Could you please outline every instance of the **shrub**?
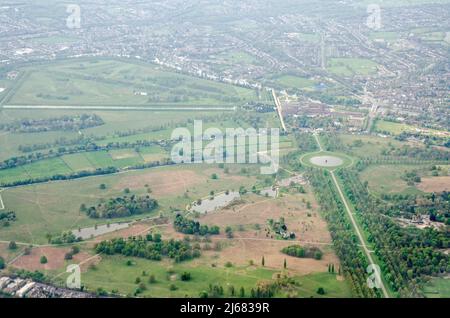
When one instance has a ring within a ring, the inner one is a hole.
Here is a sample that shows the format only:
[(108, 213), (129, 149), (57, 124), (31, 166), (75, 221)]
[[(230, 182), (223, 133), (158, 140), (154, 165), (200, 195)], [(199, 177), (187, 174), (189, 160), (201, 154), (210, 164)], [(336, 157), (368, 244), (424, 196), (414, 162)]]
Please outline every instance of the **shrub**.
[(11, 241), (8, 246), (8, 247), (10, 250), (14, 250), (17, 249), (17, 245), (15, 241)]
[(72, 249), (72, 254), (76, 254), (79, 253), (80, 249), (78, 246), (73, 246)]
[(43, 256), (40, 257), (40, 263), (42, 264), (46, 264), (48, 261), (47, 257), (43, 255)]
[(188, 272), (184, 272), (181, 276), (181, 280), (183, 281), (187, 281), (191, 280), (191, 274)]
[(67, 260), (71, 260), (73, 258), (73, 254), (69, 252), (70, 253), (66, 253), (64, 259)]
[(156, 279), (154, 275), (153, 274), (151, 275), (150, 276), (148, 280), (149, 283), (152, 284), (156, 283)]

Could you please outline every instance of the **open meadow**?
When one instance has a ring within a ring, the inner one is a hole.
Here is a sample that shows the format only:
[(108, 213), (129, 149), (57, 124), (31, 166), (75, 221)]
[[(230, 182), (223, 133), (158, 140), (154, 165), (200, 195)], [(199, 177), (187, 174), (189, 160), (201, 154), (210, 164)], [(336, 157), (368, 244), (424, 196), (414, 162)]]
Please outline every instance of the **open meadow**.
[(250, 101), (259, 100), (254, 90), (211, 81), (174, 72), (161, 66), (141, 63), (132, 63), (119, 60), (86, 59), (79, 61), (60, 62), (43, 67), (32, 66), (25, 69), (26, 75), (13, 96), (3, 103), (7, 105), (40, 105), (97, 106), (209, 106), (235, 106)]
[(327, 68), (329, 72), (338, 76), (348, 77), (360, 75), (370, 75), (375, 74), (378, 70), (379, 65), (375, 62), (367, 59), (359, 58), (333, 58), (328, 61)]
[[(37, 244), (46, 243), (46, 233), (57, 234), (67, 230), (73, 230), (90, 225), (107, 223), (109, 220), (101, 220), (91, 219), (84, 213), (80, 212), (80, 206), (83, 202), (88, 206), (97, 204), (109, 198), (124, 195), (124, 189), (129, 188), (131, 194), (143, 195), (148, 193), (159, 202), (159, 212), (167, 213), (173, 209), (183, 210), (185, 206), (193, 201), (206, 196), (212, 191), (238, 190), (240, 186), (250, 187), (258, 182), (255, 176), (256, 168), (248, 173), (242, 174), (239, 167), (230, 167), (227, 174), (223, 169), (194, 165), (162, 167), (127, 172), (111, 175), (90, 177), (75, 180), (50, 182), (18, 187), (4, 190), (1, 194), (6, 207), (16, 212), (18, 220), (7, 227), (1, 229), (1, 236), (3, 240), (13, 240)], [(210, 178), (214, 173), (219, 177), (216, 181)], [(105, 184), (106, 188), (100, 190), (100, 184)]]
[[(145, 297), (197, 297), (203, 292), (211, 293), (211, 286), (222, 286), (224, 296), (242, 296), (241, 288), (245, 289), (243, 295), (249, 297), (252, 289), (272, 283), (289, 276), (292, 281), (287, 286), (277, 290), (275, 297), (351, 297), (351, 291), (345, 278), (337, 274), (340, 269), (339, 261), (334, 253), (326, 224), (317, 211), (318, 207), (313, 195), (309, 188), (305, 194), (286, 193), (276, 198), (269, 198), (254, 194), (244, 195), (241, 200), (229, 206), (196, 218), (203, 224), (220, 224), (223, 233), (198, 241), (201, 247), (201, 256), (195, 259), (178, 263), (167, 259), (156, 261), (120, 255), (96, 255), (92, 250), (94, 243), (89, 241), (78, 243), (82, 250), (71, 260), (64, 260), (64, 256), (70, 249), (66, 247), (35, 247), (30, 254), (19, 257), (11, 265), (16, 268), (44, 271), (55, 283), (63, 283), (66, 276), (64, 269), (69, 263), (77, 263), (81, 265), (82, 273), (82, 283), (86, 289), (94, 292), (101, 290), (115, 294)], [(197, 237), (176, 232), (170, 222), (154, 226), (149, 225), (148, 220), (136, 223), (129, 228), (98, 237), (94, 241), (119, 237), (160, 233), (164, 239), (183, 239), (187, 236), (196, 243)], [(296, 244), (306, 247), (316, 246), (324, 254), (320, 259), (291, 257), (280, 252), (283, 247)], [(296, 233), (296, 239), (285, 240), (275, 237), (268, 226), (268, 219), (284, 219), (289, 230)], [(233, 237), (227, 237), (223, 230), (227, 225), (233, 229)], [(41, 256), (47, 256), (48, 263), (40, 265), (39, 260)], [(329, 273), (329, 263), (334, 265), (336, 273)], [(190, 273), (190, 280), (182, 280), (184, 273)], [(318, 287), (326, 292), (322, 295), (317, 294)], [(163, 196), (155, 193), (155, 198)], [(139, 293), (135, 294), (139, 285)]]

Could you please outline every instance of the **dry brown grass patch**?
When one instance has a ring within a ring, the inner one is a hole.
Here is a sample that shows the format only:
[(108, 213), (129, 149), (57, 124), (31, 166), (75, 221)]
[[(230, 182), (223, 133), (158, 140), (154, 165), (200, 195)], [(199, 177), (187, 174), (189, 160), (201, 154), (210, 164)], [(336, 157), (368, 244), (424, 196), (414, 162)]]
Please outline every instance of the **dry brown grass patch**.
[(417, 188), (425, 192), (437, 192), (450, 191), (450, 176), (439, 176), (435, 177), (428, 177), (422, 178), (421, 182), (417, 185)]

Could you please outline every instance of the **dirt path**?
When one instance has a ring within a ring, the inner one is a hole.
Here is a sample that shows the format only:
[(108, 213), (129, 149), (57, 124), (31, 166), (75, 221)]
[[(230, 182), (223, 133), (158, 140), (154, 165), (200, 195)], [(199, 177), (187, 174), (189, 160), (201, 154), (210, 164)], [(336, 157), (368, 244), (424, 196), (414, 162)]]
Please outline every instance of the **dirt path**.
[(0, 210), (4, 210), (5, 208), (4, 204), (1, 194), (2, 191), (3, 193), (4, 189), (0, 189)]
[(317, 133), (315, 133), (313, 134), (317, 143), (319, 147), (320, 152), (324, 151), (322, 145), (321, 146), (320, 141), (318, 137)]
[(277, 110), (281, 124), (282, 127), (284, 131), (287, 131), (284, 121), (282, 113), (282, 107), (280, 102), (277, 96), (276, 95), (275, 90), (272, 89), (272, 94)]

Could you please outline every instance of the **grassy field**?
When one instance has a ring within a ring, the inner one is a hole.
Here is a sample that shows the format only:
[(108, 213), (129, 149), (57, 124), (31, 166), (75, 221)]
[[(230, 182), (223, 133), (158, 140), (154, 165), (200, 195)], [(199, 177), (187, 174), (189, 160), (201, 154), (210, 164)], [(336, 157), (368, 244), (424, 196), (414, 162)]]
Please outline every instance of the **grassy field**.
[(432, 278), (424, 287), (424, 292), (427, 298), (449, 298), (450, 296), (450, 279), (442, 278)]
[[(44, 177), (50, 177), (58, 174), (67, 175), (77, 171), (90, 170), (94, 170), (98, 168), (105, 168), (109, 167), (124, 168), (144, 163), (144, 159), (133, 149), (119, 149), (121, 150), (100, 151), (71, 154), (60, 157), (42, 160), (21, 166), (4, 170), (0, 170), (0, 185), (23, 180)], [(155, 149), (155, 154), (158, 154)]]
[(286, 87), (300, 89), (313, 90), (315, 85), (317, 84), (315, 81), (307, 78), (289, 75), (284, 75), (275, 79), (276, 82)]
[(144, 161), (147, 162), (152, 162), (159, 161), (165, 158), (169, 158), (170, 156), (169, 152), (162, 148), (158, 146), (155, 146), (151, 147), (143, 147), (139, 149), (139, 154)]
[(33, 178), (47, 177), (59, 174), (69, 174), (73, 172), (71, 168), (65, 161), (60, 158), (52, 158), (48, 159), (39, 161), (26, 165), (4, 170), (0, 170), (0, 185), (6, 183)]
[(401, 35), (397, 32), (372, 32), (369, 37), (370, 39), (375, 40), (382, 39), (388, 42), (391, 42), (399, 39)]
[[(186, 205), (199, 198), (205, 197), (212, 191), (220, 192), (229, 189), (238, 189), (241, 185), (249, 188), (257, 182), (256, 175), (260, 172), (257, 167), (250, 168), (249, 173), (241, 174), (241, 168), (250, 166), (238, 165), (230, 165), (228, 174), (212, 165), (190, 165), (154, 168), (111, 175), (92, 177), (68, 181), (51, 182), (8, 189), (2, 192), (3, 201), (7, 209), (15, 211), (17, 215), (17, 221), (12, 223), (9, 227), (1, 229), (1, 239), (6, 240), (13, 240), (41, 244), (46, 242), (45, 233), (57, 234), (65, 230), (72, 230), (92, 224), (103, 224), (108, 221), (91, 219), (79, 212), (80, 203), (84, 203), (88, 206), (98, 204), (101, 200), (124, 195), (123, 189), (130, 188), (132, 194), (144, 195), (148, 194), (146, 185), (152, 190), (151, 196), (157, 199), (160, 205), (159, 211), (166, 213), (173, 209), (184, 209)], [(210, 179), (213, 172), (219, 176), (217, 180)], [(106, 190), (99, 189), (100, 184), (106, 184)], [(98, 157), (99, 165), (104, 164)]]
[(444, 136), (450, 137), (450, 132), (441, 131), (433, 129), (425, 128), (420, 128), (404, 123), (400, 123), (382, 120), (377, 120), (375, 125), (375, 129), (380, 132), (387, 132), (393, 135), (398, 135), (404, 132), (417, 133), (425, 135), (429, 135)]
[[(56, 174), (68, 174), (77, 171), (111, 167), (124, 168), (147, 162), (155, 162), (170, 157), (170, 149), (164, 149), (159, 146), (132, 148), (114, 150), (89, 152), (65, 155), (60, 158), (46, 159), (14, 168), (0, 171), (0, 185), (26, 179), (40, 177), (50, 177)], [(181, 111), (171, 122), (169, 117), (163, 117), (159, 126), (153, 121), (149, 120), (150, 126), (143, 126), (153, 131), (143, 133), (137, 132), (129, 135), (121, 136), (120, 129), (125, 124), (136, 129), (134, 122), (136, 113), (128, 112), (118, 112), (118, 116), (112, 115), (106, 116), (106, 125), (83, 130), (84, 136), (103, 136), (94, 142), (100, 146), (105, 146), (111, 143), (133, 143), (139, 141), (150, 141), (169, 140), (175, 127), (185, 127), (193, 133), (194, 128), (192, 121), (188, 123), (186, 116), (182, 126), (177, 122), (187, 115)], [(8, 159), (13, 156), (25, 155), (17, 149), (21, 145), (44, 144), (62, 138), (70, 140), (80, 136), (74, 132), (45, 132), (41, 133), (5, 133), (0, 136), (0, 145), (5, 144), (6, 152), (2, 152), (3, 160)], [(245, 119), (229, 117), (215, 113), (206, 117), (202, 115), (196, 119), (203, 120), (203, 132), (210, 128), (219, 128), (224, 134), (227, 128), (249, 127), (249, 123)], [(279, 122), (275, 115), (267, 114), (256, 115), (261, 125), (265, 127), (277, 127)], [(280, 149), (292, 147), (291, 140), (283, 135), (280, 139)], [(44, 112), (42, 118), (47, 118), (48, 113)], [(55, 146), (52, 151), (58, 151)], [(156, 112), (153, 116), (159, 116)], [(209, 142), (204, 141), (205, 145)], [(160, 112), (167, 115), (168, 113)]]
[[(139, 140), (153, 141), (170, 139), (171, 133), (175, 127), (193, 127), (188, 121), (203, 120), (203, 125), (205, 129), (209, 127), (217, 127), (221, 129), (236, 127), (248, 127), (249, 123), (243, 119), (231, 120), (233, 114), (218, 112), (168, 111), (148, 111), (144, 112), (122, 111), (75, 111), (21, 110), (1, 110), (0, 115), (0, 123), (37, 118), (41, 119), (94, 113), (102, 118), (106, 124), (82, 130), (83, 135), (101, 137), (105, 138), (95, 142), (102, 146), (112, 142), (135, 142)], [(5, 160), (11, 157), (25, 154), (19, 150), (19, 146), (29, 146), (35, 144), (53, 143), (61, 138), (72, 140), (80, 137), (77, 131), (54, 131), (34, 133), (13, 133), (5, 131), (0, 131), (0, 160)], [(275, 114), (269, 113), (267, 114), (256, 114), (255, 117), (259, 117), (262, 127), (279, 127), (279, 122)], [(134, 130), (144, 129), (149, 132), (137, 132), (120, 138), (119, 132)]]
[[(208, 120), (210, 126), (226, 127), (248, 126), (244, 121), (234, 122), (226, 119), (226, 126), (223, 119), (231, 112), (213, 111), (151, 111), (140, 112), (122, 111), (83, 110), (82, 106), (97, 105), (173, 106), (235, 106), (250, 101), (265, 101), (270, 99), (267, 94), (260, 94), (256, 91), (235, 86), (201, 79), (176, 73), (156, 65), (137, 62), (97, 59), (81, 59), (76, 61), (72, 60), (61, 61), (41, 66), (30, 66), (21, 70), (23, 77), (15, 81), (0, 82), (0, 87), (15, 87), (5, 104), (42, 105), (72, 105), (81, 106), (80, 110), (22, 110), (0, 109), (0, 124), (29, 119), (41, 119), (94, 113), (103, 119), (104, 125), (81, 130), (84, 136), (102, 136), (104, 140), (97, 142), (101, 145), (111, 142), (169, 139), (173, 128), (186, 125), (194, 119)], [(80, 137), (77, 131), (56, 131), (33, 133), (14, 133), (0, 130), (0, 160), (5, 160), (12, 157), (24, 155), (18, 147), (39, 144), (52, 143), (62, 138), (69, 140)], [(70, 169), (76, 170), (88, 167), (86, 161), (80, 156), (81, 163), (77, 164), (69, 158), (64, 158)], [(278, 125), (276, 117), (269, 114), (255, 114), (263, 119), (267, 126)], [(114, 162), (113, 166), (121, 166), (152, 159), (148, 156), (139, 160), (125, 160)], [(119, 137), (118, 132), (128, 131), (137, 129), (154, 130), (146, 133), (137, 132), (125, 137)], [(235, 58), (244, 58), (237, 50)], [(153, 158), (162, 158), (158, 154)]]
[[(250, 294), (250, 290), (256, 287), (258, 282), (270, 281), (278, 271), (255, 266), (212, 267), (214, 260), (214, 255), (208, 255), (196, 260), (176, 264), (169, 261), (158, 262), (142, 259), (119, 256), (102, 256), (102, 261), (94, 268), (82, 274), (82, 281), (88, 289), (94, 291), (100, 288), (110, 292), (115, 290), (122, 294), (132, 295), (137, 287), (136, 280), (138, 276), (147, 288), (140, 296), (147, 297), (198, 297), (201, 291), (208, 291), (210, 285), (220, 284), (224, 289), (224, 296), (231, 296), (227, 288), (233, 285), (238, 292), (243, 286), (248, 298)], [(294, 278), (298, 284), (289, 294), (298, 297), (351, 297), (350, 291), (345, 281), (336, 280), (336, 276), (328, 273), (319, 273)], [(181, 281), (180, 276), (183, 272), (190, 272), (192, 277), (190, 281)], [(320, 296), (316, 292), (319, 287), (324, 287), (326, 295)], [(156, 283), (152, 284), (148, 282), (149, 275), (155, 275)], [(287, 297), (287, 291), (282, 291), (275, 296), (282, 297)], [(126, 266), (127, 260), (133, 260), (133, 266)], [(177, 290), (170, 290), (171, 284), (176, 286)], [(142, 276), (144, 270), (147, 275)]]
[(219, 59), (223, 59), (226, 63), (231, 64), (256, 64), (258, 63), (258, 59), (244, 51), (233, 50), (219, 55), (218, 57)]
[(389, 149), (393, 147), (399, 147), (406, 144), (395, 140), (391, 138), (384, 138), (376, 136), (368, 135), (355, 135), (343, 134), (339, 136), (340, 140), (348, 147), (350, 148), (350, 154), (356, 156), (364, 158), (371, 158), (381, 156), (383, 151)]
[(413, 126), (407, 124), (401, 123), (392, 122), (383, 120), (378, 120), (375, 125), (375, 129), (380, 132), (388, 132), (394, 135), (398, 135), (402, 133), (403, 132), (415, 132), (415, 130)]
[(85, 153), (77, 153), (75, 154), (65, 155), (61, 157), (61, 158), (70, 169), (74, 171), (90, 170), (94, 170), (95, 168), (88, 159)]
[(420, 169), (424, 166), (398, 165), (379, 165), (375, 166), (370, 166), (360, 173), (360, 177), (363, 182), (368, 181), (370, 191), (378, 194), (387, 193), (389, 194), (398, 193), (408, 194), (421, 193), (415, 186), (408, 186), (407, 182), (401, 178), (405, 171), (411, 171)]
[[(56, 140), (61, 138), (72, 139), (77, 137), (76, 132), (57, 131), (45, 132), (39, 132), (30, 134), (28, 133), (13, 133), (2, 131), (0, 131), (0, 160), (5, 160), (11, 157), (16, 156), (22, 155), (24, 154), (17, 149), (21, 145), (43, 144), (48, 142), (52, 142)], [(6, 111), (0, 111), (0, 122), (4, 122), (2, 119), (2, 113)], [(28, 114), (27, 118), (32, 117)]]
[(145, 64), (137, 64), (113, 60), (93, 60), (69, 61), (64, 63), (52, 64), (44, 67), (40, 66), (31, 67), (27, 68), (27, 77), (7, 103), (17, 105), (54, 105), (99, 106), (103, 105), (112, 106), (143, 105), (154, 106), (221, 106), (241, 104), (258, 99), (254, 90), (192, 77), (173, 72), (157, 65)]
[(339, 76), (343, 76), (348, 77), (358, 75), (370, 75), (376, 73), (378, 68), (378, 64), (370, 60), (361, 58), (331, 58), (328, 62), (327, 68), (329, 72)]
[[(0, 170), (0, 185), (29, 179), (51, 177), (58, 174), (67, 175), (77, 171), (94, 170), (100, 168), (104, 168), (113, 167), (121, 169), (131, 167), (148, 162), (155, 162), (170, 158), (170, 150), (157, 146), (148, 146), (150, 147), (129, 148), (125, 148), (106, 151), (104, 150), (71, 154), (49, 159), (44, 159), (28, 164), (12, 168)], [(116, 137), (103, 140), (98, 145), (105, 145), (112, 142), (133, 142), (141, 140), (157, 140), (161, 137), (170, 138), (170, 130), (165, 130), (153, 133), (133, 135), (124, 137)], [(279, 149), (282, 151), (289, 151), (293, 146), (292, 140), (286, 136), (280, 137)], [(209, 142), (204, 140), (203, 144), (206, 146)], [(205, 125), (205, 130), (210, 125)]]
[[(53, 111), (47, 110), (0, 110), (0, 123), (30, 119), (42, 119), (94, 113), (103, 119), (104, 125), (81, 130), (85, 136), (105, 136), (105, 140), (98, 141), (98, 144), (104, 145), (110, 142), (135, 141), (138, 140), (153, 140), (168, 139), (174, 127), (186, 125), (188, 120), (199, 119), (211, 119), (218, 123), (222, 121), (224, 117), (224, 113), (218, 112), (204, 112), (200, 113), (191, 111), (148, 111), (144, 112), (122, 111), (85, 111), (81, 110), (77, 111), (57, 110)], [(4, 160), (14, 156), (19, 156), (24, 154), (17, 149), (21, 145), (27, 145), (52, 143), (62, 138), (69, 140), (75, 139), (79, 137), (78, 132), (72, 131), (55, 131), (32, 133), (13, 133), (5, 131), (0, 131), (0, 160)], [(117, 132), (122, 131), (128, 131), (131, 129), (154, 129), (155, 131), (143, 134), (139, 133), (121, 138), (117, 136)]]

